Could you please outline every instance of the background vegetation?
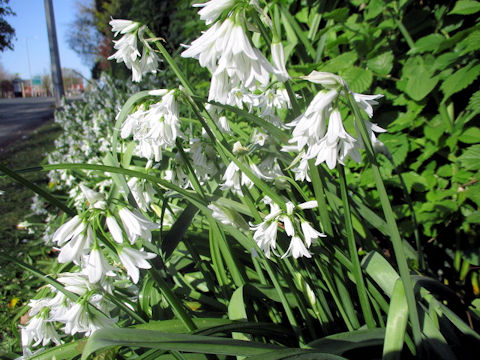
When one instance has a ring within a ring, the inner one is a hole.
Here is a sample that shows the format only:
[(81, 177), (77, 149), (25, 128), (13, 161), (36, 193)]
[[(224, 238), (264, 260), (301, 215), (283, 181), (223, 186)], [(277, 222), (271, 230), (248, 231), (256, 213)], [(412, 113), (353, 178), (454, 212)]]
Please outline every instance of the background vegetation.
[[(480, 166), (480, 90), (480, 42), (479, 3), (475, 1), (324, 1), (302, 1), (284, 0), (273, 2), (285, 9), (275, 14), (283, 25), (279, 30), (284, 38), (291, 76), (308, 74), (311, 70), (334, 72), (343, 77), (355, 92), (386, 95), (375, 110), (375, 121), (389, 132), (380, 136), (390, 152), (379, 157), (380, 168), (405, 241), (410, 268), (417, 273), (437, 279), (453, 291), (456, 300), (448, 301), (461, 319), (478, 333), (480, 244), (478, 238), (480, 219), (480, 185), (478, 181)], [(231, 281), (225, 290), (209, 284), (208, 246), (203, 247), (208, 241), (202, 233), (204, 224), (197, 225), (184, 234), (185, 239), (195, 239), (198, 247), (192, 252), (188, 241), (180, 242), (178, 250), (169, 261), (169, 271), (174, 270), (174, 276), (161, 271), (189, 312), (198, 318), (227, 317), (261, 323), (277, 316), (281, 325), (288, 327), (288, 316), (283, 313), (283, 300), (273, 290), (270, 278), (252, 280), (252, 284), (234, 287)], [(104, 59), (110, 55), (109, 40), (112, 36), (107, 25), (110, 18), (126, 18), (146, 23), (175, 53), (180, 43), (190, 43), (201, 31), (189, 1), (98, 1), (85, 13), (97, 32), (94, 43), (103, 38), (101, 48), (85, 46), (96, 59), (95, 71), (102, 70), (122, 79), (130, 75), (115, 65), (106, 66)], [(379, 196), (374, 187), (374, 176), (372, 168), (351, 163), (345, 168), (351, 196), (364, 202), (376, 213), (381, 213)], [(445, 316), (436, 319), (439, 330), (451, 329), (452, 338), (430, 343), (430, 352), (437, 346), (446, 358), (474, 358), (475, 340), (445, 325)], [(172, 319), (172, 309), (152, 278), (147, 277), (143, 285), (148, 298), (135, 306), (144, 318), (159, 320)], [(383, 232), (369, 223), (357, 227), (362, 259), (367, 262), (366, 252), (378, 249), (393, 267), (397, 267), (391, 243)], [(291, 300), (302, 290), (307, 294), (311, 283), (296, 280), (280, 284), (293, 304), (298, 301), (291, 316), (298, 319), (309, 319), (312, 311), (302, 308), (302, 300)], [(326, 294), (346, 294), (355, 286), (345, 270), (339, 271), (333, 290), (329, 288)], [(199, 83), (198, 95), (205, 95), (208, 83), (188, 60), (178, 59), (187, 75)], [(349, 330), (349, 325), (325, 322), (320, 332), (324, 335)], [(293, 347), (299, 345), (265, 325), (276, 342)], [(234, 332), (233, 338), (264, 340), (265, 333), (246, 333)], [(232, 249), (249, 272), (250, 264), (238, 244)], [(195, 259), (181, 257), (185, 252), (199, 253), (199, 269), (195, 265)], [(114, 336), (127, 338), (134, 335), (120, 332), (108, 339), (107, 344), (115, 345)], [(161, 352), (151, 350), (138, 356), (145, 358), (161, 356)], [(358, 341), (379, 345), (371, 333)], [(275, 270), (282, 274), (289, 271), (288, 265), (275, 264)], [(105, 122), (107, 128), (112, 129), (115, 106), (109, 106), (111, 123)], [(295, 92), (309, 94), (302, 84), (294, 83)], [(348, 348), (342, 355), (352, 359), (359, 354)], [(166, 83), (175, 76), (167, 71), (160, 81)], [(353, 299), (346, 311), (358, 308), (358, 299)], [(362, 318), (359, 312), (346, 315), (348, 319)], [(436, 308), (424, 298), (421, 307)], [(371, 357), (381, 356), (377, 347), (372, 349)], [(157, 329), (166, 330), (169, 326), (158, 322)], [(92, 109), (92, 117), (97, 110), (86, 102), (85, 108)], [(442, 346), (449, 342), (451, 352)], [(317, 296), (326, 289), (315, 289)], [(12, 341), (10, 350), (18, 351)], [(402, 356), (411, 356), (405, 348)], [(259, 44), (266, 48), (267, 44), (259, 40)], [(382, 288), (378, 281), (373, 288)], [(430, 328), (431, 334), (442, 337)], [(333, 256), (325, 250), (324, 257)], [(389, 274), (388, 266), (381, 270)], [(353, 319), (351, 327), (358, 329)], [(329, 304), (337, 300), (328, 298)]]

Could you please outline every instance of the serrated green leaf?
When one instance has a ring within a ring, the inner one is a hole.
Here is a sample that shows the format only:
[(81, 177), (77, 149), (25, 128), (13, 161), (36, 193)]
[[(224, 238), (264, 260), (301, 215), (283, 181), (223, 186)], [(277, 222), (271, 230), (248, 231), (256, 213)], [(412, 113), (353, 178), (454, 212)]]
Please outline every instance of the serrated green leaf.
[(407, 172), (403, 174), (403, 177), (406, 185), (409, 192), (411, 192), (412, 188), (416, 191), (425, 191), (428, 187), (428, 183), (426, 179), (422, 176), (415, 172)]
[(445, 40), (444, 36), (440, 34), (431, 34), (417, 40), (414, 45), (414, 48), (413, 48), (407, 53), (412, 54), (419, 54), (436, 50), (441, 43)]
[(480, 31), (474, 31), (463, 40), (462, 41), (459, 45), (460, 48), (463, 48), (461, 54), (464, 55), (469, 53), (480, 49)]
[(370, 0), (367, 7), (366, 6), (364, 17), (365, 20), (373, 19), (374, 18), (384, 11), (385, 8), (385, 4), (383, 0)]
[(475, 144), (480, 142), (480, 128), (476, 127), (469, 127), (458, 137), (459, 141), (469, 144)]
[(475, 211), (466, 217), (466, 222), (476, 224), (480, 224), (480, 211)]
[(468, 104), (467, 109), (472, 110), (476, 112), (480, 112), (480, 90), (479, 90), (475, 92), (471, 97)]
[(464, 195), (469, 199), (473, 201), (479, 208), (480, 206), (480, 184), (478, 183), (474, 185), (469, 187), (468, 188), (468, 189), (464, 191)]
[(453, 175), (453, 171), (452, 164), (446, 164), (438, 168), (437, 172), (436, 172), (438, 176), (445, 177), (450, 177)]
[(338, 8), (332, 11), (324, 13), (323, 15), (325, 19), (332, 19), (336, 21), (337, 22), (343, 22), (347, 19), (349, 11), (348, 8), (344, 7), (342, 8)]
[(434, 68), (437, 70), (443, 70), (450, 66), (453, 63), (459, 58), (459, 54), (457, 53), (452, 52), (448, 52), (439, 56), (435, 59)]
[(388, 75), (390, 72), (393, 66), (393, 61), (394, 57), (392, 52), (390, 51), (379, 55), (367, 61), (367, 67), (371, 70), (381, 75)]
[(424, 130), (425, 138), (431, 141), (436, 144), (437, 144), (442, 135), (446, 132), (448, 126), (444, 120), (443, 122), (442, 117), (438, 116), (433, 119), (425, 126)]
[(410, 77), (407, 83), (405, 91), (413, 100), (419, 101), (426, 97), (435, 87), (439, 80), (439, 76), (431, 77), (428, 71), (427, 71), (423, 67), (419, 68), (416, 76)]
[(468, 147), (464, 152), (458, 159), (463, 167), (468, 170), (480, 170), (480, 144), (479, 144)]
[(467, 15), (473, 14), (479, 11), (480, 11), (480, 2), (471, 0), (459, 0), (461, 1), (457, 1), (454, 7), (448, 14)]
[[(402, 79), (396, 83), (398, 89), (405, 92), (409, 97), (416, 101), (420, 101), (432, 91), (439, 81), (439, 76), (433, 76), (434, 72), (434, 68), (426, 63), (423, 57), (417, 56), (409, 58), (402, 68)], [(427, 58), (430, 59), (434, 59), (430, 57)]]
[(452, 181), (455, 182), (463, 184), (468, 182), (472, 179), (473, 175), (473, 173), (472, 172), (462, 168), (459, 169), (459, 170), (454, 173), (452, 177)]
[(444, 100), (448, 99), (452, 95), (462, 90), (471, 84), (480, 74), (480, 64), (471, 63), (466, 66), (460, 69), (450, 76), (440, 87), (444, 94)]
[(404, 134), (388, 134), (384, 133), (379, 136), (379, 138), (386, 146), (389, 150), (393, 158), (394, 162), (397, 166), (403, 163), (405, 160), (409, 151), (408, 135)]
[(367, 69), (363, 69), (358, 67), (353, 66), (353, 67), (348, 68), (341, 72), (341, 76), (345, 79), (352, 91), (359, 93), (365, 92), (370, 86), (372, 82), (373, 78), (371, 71)]
[(337, 72), (343, 69), (346, 69), (352, 66), (358, 58), (356, 52), (350, 51), (352, 52), (347, 52), (340, 55), (329, 60), (320, 66), (318, 70), (329, 72)]

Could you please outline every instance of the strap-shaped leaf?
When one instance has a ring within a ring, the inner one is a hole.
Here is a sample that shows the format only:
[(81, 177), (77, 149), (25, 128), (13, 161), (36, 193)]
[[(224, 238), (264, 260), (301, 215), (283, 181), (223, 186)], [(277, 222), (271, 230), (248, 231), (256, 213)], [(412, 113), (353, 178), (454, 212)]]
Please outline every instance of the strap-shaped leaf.
[(84, 349), (81, 360), (85, 360), (94, 352), (101, 349), (112, 346), (122, 346), (150, 348), (174, 351), (182, 351), (198, 353), (223, 355), (242, 356), (250, 356), (264, 354), (276, 350), (283, 350), (284, 348), (274, 345), (221, 338), (197, 335), (181, 334), (175, 334), (158, 331), (138, 329), (103, 329), (94, 333), (89, 339)]
[(188, 228), (192, 222), (194, 217), (198, 211), (197, 207), (191, 204), (189, 204), (184, 210), (172, 226), (168, 233), (163, 240), (161, 245), (161, 249), (165, 257), (165, 259), (169, 259), (173, 252), (177, 247), (179, 243), (183, 238)]

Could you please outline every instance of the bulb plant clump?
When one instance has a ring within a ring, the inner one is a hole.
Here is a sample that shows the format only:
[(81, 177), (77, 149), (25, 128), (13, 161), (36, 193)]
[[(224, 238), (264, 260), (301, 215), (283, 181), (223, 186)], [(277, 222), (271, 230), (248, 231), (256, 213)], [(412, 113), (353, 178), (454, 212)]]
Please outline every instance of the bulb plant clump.
[[(61, 141), (69, 146), (50, 154), (48, 169), (53, 185), (70, 192), (69, 201), (46, 198), (62, 210), (59, 225), (47, 235), (62, 270), (52, 276), (42, 276), (49, 281), (29, 303), (28, 322), (20, 327), (24, 358), (78, 356), (85, 358), (94, 353), (126, 359), (193, 358), (191, 353), (224, 356), (283, 358), (290, 356), (344, 359), (348, 350), (356, 351), (366, 344), (375, 347), (386, 359), (402, 352), (420, 356), (430, 351), (453, 353), (449, 346), (448, 331), (476, 339), (480, 337), (434, 293), (435, 280), (413, 272), (411, 256), (419, 251), (402, 240), (376, 158), (390, 153), (376, 136), (387, 131), (375, 123), (375, 107), (382, 103), (383, 94), (356, 94), (343, 77), (315, 66), (291, 66), (302, 61), (294, 48), (286, 46), (286, 33), (294, 30), (282, 2), (243, 0), (211, 0), (195, 6), (207, 29), (182, 49), (179, 58), (173, 58), (146, 25), (124, 19), (111, 19), (115, 53), (110, 58), (132, 70), (132, 81), (138, 82), (147, 76), (162, 78), (165, 66), (178, 77), (176, 83), (131, 94), (129, 99), (112, 96), (89, 118), (71, 124), (89, 135), (81, 141), (71, 133)], [(381, 212), (372, 209), (349, 187), (347, 174), (354, 161), (372, 169)], [(209, 71), (209, 89), (203, 92), (182, 71), (189, 66), (199, 66)], [(338, 336), (351, 346), (344, 349), (327, 347), (328, 336)], [(389, 258), (382, 253), (379, 238), (394, 250)], [(435, 349), (427, 344), (433, 335), (443, 345)]]

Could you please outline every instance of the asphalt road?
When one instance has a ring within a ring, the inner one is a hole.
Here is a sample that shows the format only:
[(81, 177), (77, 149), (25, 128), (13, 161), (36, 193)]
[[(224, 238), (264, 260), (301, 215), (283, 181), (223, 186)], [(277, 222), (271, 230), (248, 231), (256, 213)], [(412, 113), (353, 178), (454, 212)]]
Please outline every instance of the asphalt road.
[(41, 98), (24, 98), (0, 99), (0, 148), (4, 147), (10, 143), (20, 138), (47, 121), (53, 118), (55, 107), (55, 102), (53, 97)]

